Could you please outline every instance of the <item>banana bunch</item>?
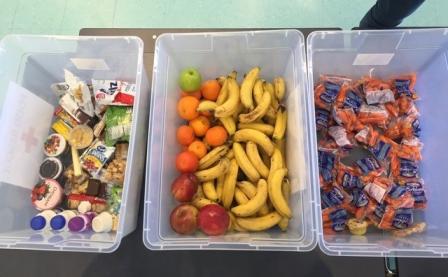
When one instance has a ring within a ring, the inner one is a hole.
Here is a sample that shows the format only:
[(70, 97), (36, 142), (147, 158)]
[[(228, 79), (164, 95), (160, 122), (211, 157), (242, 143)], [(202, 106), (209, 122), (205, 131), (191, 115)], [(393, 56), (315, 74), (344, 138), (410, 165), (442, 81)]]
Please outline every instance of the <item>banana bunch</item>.
[(284, 79), (276, 76), (272, 83), (260, 78), (261, 67), (254, 67), (245, 76), (240, 85), (237, 81), (237, 74), (234, 70), (229, 76), (222, 76), (216, 79), (222, 85), (217, 101), (202, 100), (197, 109), (201, 112), (208, 111), (213, 113), (215, 118), (228, 132), (230, 139), (226, 145), (216, 147), (199, 160), (199, 170), (195, 173), (201, 184), (192, 202), (198, 208), (213, 203), (221, 204), (228, 211), (231, 221), (229, 230), (238, 232), (261, 231), (277, 226), (282, 230), (286, 231), (290, 220), (293, 215), (289, 203), (291, 191), (285, 157), (287, 118), (287, 111), (283, 103), (286, 92), (286, 87)]

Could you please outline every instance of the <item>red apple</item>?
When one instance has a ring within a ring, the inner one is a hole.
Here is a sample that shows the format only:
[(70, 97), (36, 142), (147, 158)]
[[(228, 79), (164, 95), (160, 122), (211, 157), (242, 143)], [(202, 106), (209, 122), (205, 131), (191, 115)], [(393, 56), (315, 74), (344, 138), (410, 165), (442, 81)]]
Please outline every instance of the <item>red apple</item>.
[(221, 206), (217, 204), (209, 204), (200, 209), (198, 217), (198, 226), (206, 235), (215, 236), (224, 234), (227, 230), (230, 222), (230, 218), (226, 210)]
[(180, 202), (190, 202), (197, 191), (199, 182), (197, 178), (194, 174), (190, 173), (184, 173), (179, 176), (174, 180), (172, 184), (171, 191), (175, 199)]
[(170, 222), (172, 229), (176, 232), (180, 234), (191, 234), (195, 232), (197, 228), (197, 218), (198, 212), (197, 208), (189, 204), (181, 204), (174, 209), (171, 213), (170, 218)]

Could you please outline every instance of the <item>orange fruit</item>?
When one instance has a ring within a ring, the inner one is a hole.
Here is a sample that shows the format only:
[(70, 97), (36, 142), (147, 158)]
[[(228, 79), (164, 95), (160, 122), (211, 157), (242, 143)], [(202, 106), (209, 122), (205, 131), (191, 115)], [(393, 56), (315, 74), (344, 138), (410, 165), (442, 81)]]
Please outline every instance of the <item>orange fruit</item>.
[(181, 93), (181, 97), (190, 96), (192, 96), (198, 99), (199, 101), (202, 97), (202, 95), (200, 90), (196, 90), (198, 91), (190, 92), (186, 92), (182, 91)]
[(179, 115), (182, 119), (188, 120), (192, 120), (199, 116), (199, 112), (197, 110), (198, 104), (199, 106), (199, 100), (196, 98), (192, 96), (186, 96), (181, 98), (178, 102), (177, 107), (177, 111)]
[(207, 130), (205, 137), (205, 142), (211, 146), (215, 146), (214, 147), (223, 145), (226, 141), (228, 137), (228, 134), (225, 128), (221, 126), (216, 126)]
[(216, 80), (207, 80), (202, 84), (201, 89), (202, 95), (205, 99), (213, 101), (216, 101), (218, 97), (221, 87), (219, 84), (220, 83)]
[(188, 150), (192, 152), (200, 159), (206, 155), (207, 153), (207, 148), (205, 143), (201, 141), (197, 140), (196, 140), (189, 145)]
[(176, 135), (177, 140), (179, 144), (186, 146), (190, 145), (195, 139), (196, 138), (195, 135), (193, 128), (189, 126), (185, 125), (181, 125), (177, 130)]
[(198, 116), (198, 117), (194, 119), (189, 122), (189, 126), (194, 130), (194, 134), (199, 137), (201, 137), (205, 135), (207, 131), (210, 127), (210, 122), (208, 118), (204, 116)]
[(199, 161), (198, 157), (192, 152), (190, 151), (185, 151), (180, 153), (179, 153), (176, 158), (176, 167), (179, 172), (184, 173), (192, 173), (196, 171), (198, 167)]

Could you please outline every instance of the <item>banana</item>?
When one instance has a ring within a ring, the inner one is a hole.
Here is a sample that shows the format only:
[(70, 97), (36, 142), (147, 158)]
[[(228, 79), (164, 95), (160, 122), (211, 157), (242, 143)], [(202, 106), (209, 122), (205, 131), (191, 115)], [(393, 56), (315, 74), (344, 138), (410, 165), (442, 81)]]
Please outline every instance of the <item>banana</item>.
[(212, 204), (216, 204), (216, 203), (206, 198), (200, 197), (196, 198), (195, 197), (192, 201), (193, 206), (194, 206), (198, 209), (200, 209), (205, 206), (208, 205)]
[(216, 79), (221, 87), (222, 87), (225, 81), (226, 77), (227, 76), (220, 76), (217, 78)]
[(268, 184), (269, 184), (274, 172), (278, 169), (284, 168), (285, 166), (283, 162), (284, 160), (282, 155), (279, 149), (276, 148), (274, 151), (273, 155), (271, 156), (270, 169), (268, 179)]
[(260, 175), (256, 169), (250, 161), (241, 144), (234, 142), (233, 145), (233, 150), (235, 157), (236, 160), (239, 166), (245, 174), (249, 179), (249, 180), (253, 182), (257, 182), (260, 178)]
[(205, 193), (206, 198), (212, 201), (217, 201), (218, 199), (218, 195), (216, 189), (215, 190), (214, 180), (209, 180), (211, 181), (207, 181), (202, 184), (203, 190), (204, 195)]
[(275, 147), (272, 141), (263, 133), (259, 131), (251, 129), (242, 129), (237, 131), (234, 135), (234, 141), (239, 142), (243, 142), (252, 141), (259, 145), (270, 157), (273, 153)]
[(276, 170), (273, 174), (271, 179), (268, 185), (268, 191), (270, 200), (274, 207), (276, 211), (284, 217), (291, 218), (292, 214), (288, 204), (282, 193), (282, 185), (283, 179), (287, 173), (287, 168), (282, 168)]
[(257, 145), (253, 142), (249, 140), (246, 144), (246, 152), (249, 159), (252, 164), (263, 178), (267, 179), (269, 174), (269, 169), (263, 162), (258, 151)]
[(201, 101), (197, 109), (197, 111), (201, 112), (210, 111), (214, 111), (218, 105), (217, 104), (216, 102), (207, 100), (202, 100), (204, 101)]
[(237, 160), (233, 159), (230, 161), (230, 165), (224, 181), (221, 200), (224, 208), (229, 209), (233, 201), (236, 184), (238, 172), (238, 165)]
[(274, 78), (273, 83), (274, 81), (274, 90), (276, 98), (281, 102), (285, 95), (286, 88), (285, 81), (282, 77), (276, 77), (278, 78)]
[(259, 152), (264, 164), (265, 164), (269, 169), (271, 164), (271, 160), (270, 157), (263, 151), (260, 152), (259, 150)]
[(225, 156), (227, 158), (230, 160), (234, 158), (234, 154), (233, 149), (230, 149)]
[(240, 101), (237, 107), (233, 112), (233, 115), (232, 116), (235, 122), (239, 121), (238, 120), (238, 117), (245, 109), (243, 105), (242, 105)]
[(241, 101), (245, 108), (251, 110), (254, 108), (253, 101), (252, 93), (254, 86), (255, 82), (258, 78), (260, 71), (260, 67), (254, 67), (247, 73), (241, 85), (240, 95)]
[(270, 228), (278, 224), (281, 219), (282, 218), (280, 214), (276, 212), (272, 212), (264, 216), (248, 218), (236, 218), (236, 223), (241, 227), (247, 230), (248, 231), (262, 231)]
[(208, 168), (228, 153), (230, 147), (223, 145), (215, 148), (209, 152), (202, 158), (200, 159), (199, 164), (199, 170), (202, 170)]
[(240, 205), (233, 208), (231, 210), (235, 215), (241, 217), (245, 217), (250, 216), (256, 213), (265, 203), (268, 196), (268, 186), (267, 182), (263, 179), (258, 180), (256, 195), (245, 203), (241, 204), (242, 203), (239, 203)]
[(254, 85), (253, 92), (254, 99), (256, 104), (257, 104), (258, 106), (261, 101), (264, 90), (263, 88), (265, 81), (266, 80), (261, 79), (257, 79), (257, 80)]
[(234, 225), (235, 217), (232, 213), (228, 211), (227, 213), (228, 213), (230, 220), (229, 219), (229, 224), (227, 230), (228, 231), (234, 231)]
[(216, 106), (215, 113), (215, 117), (224, 117), (231, 116), (236, 108), (239, 102), (239, 87), (235, 79), (228, 77), (226, 81), (227, 81), (228, 97), (225, 102), (217, 107)]
[(194, 198), (204, 198), (205, 196), (203, 192), (202, 185), (198, 185), (198, 187), (197, 191), (193, 197)]
[(286, 141), (284, 137), (282, 139), (278, 140), (274, 140), (275, 147), (279, 150), (282, 156), (283, 160), (284, 167), (288, 167), (286, 165)]
[(236, 80), (237, 76), (237, 71), (233, 70), (228, 76), (228, 77)]
[(217, 105), (221, 105), (227, 100), (229, 92), (228, 89), (228, 85), (227, 78), (224, 79), (226, 80), (224, 80), (217, 98), (216, 103)]
[[(289, 181), (287, 178), (285, 178), (282, 183), (282, 193), (287, 202), (289, 202), (290, 195), (291, 193), (291, 189)], [(279, 223), (278, 224), (279, 228), (283, 231), (286, 231), (288, 227), (289, 221), (290, 220), (286, 217), (283, 217)]]
[(268, 204), (266, 202), (259, 210), (257, 214), (258, 216), (262, 216), (266, 215), (271, 212), (271, 209), (270, 209)]
[(270, 106), (271, 98), (268, 92), (264, 92), (261, 101), (257, 106), (257, 107), (248, 113), (246, 114), (240, 114), (239, 117), (239, 121), (242, 123), (249, 123), (261, 118), (265, 115), (268, 110)]
[(278, 101), (275, 95), (275, 89), (272, 83), (266, 82), (264, 85), (264, 90), (269, 92), (271, 96), (271, 106), (276, 110), (278, 109), (279, 105)]
[[(256, 196), (257, 190), (256, 186), (251, 183), (247, 181), (242, 181), (237, 183), (237, 187), (250, 199), (251, 199)], [(263, 203), (263, 204), (258, 211), (257, 215), (262, 216), (268, 214), (270, 211), (270, 209), (267, 204), (266, 201), (269, 201), (269, 199), (266, 199), (265, 203)]]
[(229, 160), (226, 158), (224, 158), (220, 160), (218, 164), (213, 167), (199, 171), (198, 170), (195, 174), (199, 181), (202, 182), (213, 180), (224, 174), (228, 171), (229, 167)]
[(268, 124), (260, 123), (239, 123), (238, 125), (238, 129), (253, 129), (262, 132), (268, 136), (270, 136), (272, 135), (274, 131), (274, 127)]
[(236, 202), (240, 205), (244, 204), (248, 202), (249, 202), (249, 200), (247, 196), (237, 187), (235, 189), (235, 193), (234, 197)]
[(250, 199), (251, 199), (256, 195), (257, 191), (257, 187), (250, 182), (246, 181), (239, 181), (241, 182), (237, 182), (237, 187)]
[(274, 139), (279, 140), (280, 140), (284, 137), (287, 125), (287, 115), (286, 111), (283, 111), (281, 110), (277, 112), (277, 115), (274, 130), (273, 135), (272, 135)]
[(244, 232), (248, 231), (246, 230), (237, 224), (235, 215), (230, 212), (228, 212), (230, 218), (231, 226), (232, 224), (231, 229), (231, 230), (239, 232)]
[(218, 202), (220, 202), (222, 198), (222, 193), (224, 182), (226, 175), (224, 174), (217, 178), (216, 191), (218, 199)]
[(275, 125), (276, 118), (277, 112), (272, 106), (270, 107), (269, 107), (267, 112), (266, 113), (265, 117), (263, 118), (265, 122), (266, 123), (273, 126)]
[(229, 135), (233, 135), (236, 131), (236, 124), (233, 118), (234, 117), (229, 116), (227, 117), (223, 117), (219, 118), (220, 121), (224, 127), (227, 131)]

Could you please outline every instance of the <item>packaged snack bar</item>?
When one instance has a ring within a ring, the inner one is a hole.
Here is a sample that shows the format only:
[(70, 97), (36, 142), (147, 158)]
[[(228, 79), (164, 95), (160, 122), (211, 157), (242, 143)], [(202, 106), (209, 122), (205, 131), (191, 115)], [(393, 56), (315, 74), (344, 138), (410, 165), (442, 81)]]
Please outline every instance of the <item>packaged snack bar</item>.
[(367, 206), (369, 202), (369, 198), (363, 190), (359, 188), (356, 188), (349, 192), (349, 194), (351, 198), (351, 205), (357, 208), (359, 208)]
[(80, 124), (78, 122), (74, 117), (73, 117), (65, 110), (60, 106), (57, 106), (55, 110), (54, 115), (58, 118), (62, 120), (68, 125), (73, 128)]
[(415, 100), (416, 98), (417, 100), (417, 95), (414, 89), (414, 88), (416, 81), (416, 75), (417, 74), (413, 73), (411, 74), (403, 75), (398, 77), (391, 80), (392, 86), (395, 92), (398, 97), (402, 96), (406, 96), (410, 97)]
[(363, 124), (371, 124), (376, 125), (380, 127), (385, 128), (389, 119), (389, 114), (387, 110), (385, 109), (384, 105), (369, 105), (363, 104), (360, 109), (360, 111), (358, 115), (358, 120)]
[(366, 214), (367, 216), (374, 225), (378, 227), (382, 220), (386, 210), (387, 206), (386, 204), (382, 204), (374, 203), (372, 200), (368, 205), (366, 210)]
[(324, 81), (324, 82), (316, 86), (315, 91), (315, 102), (318, 107), (323, 109), (330, 110), (332, 106), (335, 102), (339, 92), (340, 88), (341, 85), (328, 81)]
[[(86, 114), (90, 117), (92, 117), (95, 115), (94, 110), (94, 106), (92, 100), (92, 96), (88, 87), (86, 83), (69, 71), (64, 69), (65, 82), (69, 85), (69, 92), (78, 107)], [(70, 94), (67, 94), (63, 97), (65, 97)]]
[(373, 125), (368, 124), (355, 135), (355, 139), (359, 142), (360, 142), (368, 146), (369, 146), (373, 147), (376, 143), (380, 135), (372, 126)]
[(364, 84), (364, 92), (366, 99), (367, 105), (378, 104), (384, 104), (390, 102), (395, 102), (395, 97), (390, 85), (387, 83), (377, 79), (372, 78), (368, 78)]
[(402, 185), (405, 187), (406, 191), (410, 192), (410, 193), (414, 200), (414, 208), (418, 209), (422, 209), (426, 208), (427, 204), (427, 200), (425, 191), (423, 187), (423, 180), (421, 179), (412, 179), (407, 181)]
[(401, 119), (403, 120), (402, 121), (401, 132), (403, 137), (408, 139), (414, 137), (419, 137), (420, 135), (421, 128), (420, 127), (420, 122), (417, 116), (412, 115)]
[(69, 194), (67, 198), (67, 205), (69, 209), (78, 209), (79, 204), (83, 201), (87, 201), (91, 203), (91, 210), (97, 213), (104, 212), (107, 208), (107, 203), (105, 199), (92, 196), (85, 195), (79, 194)]
[(318, 161), (319, 165), (320, 173), (325, 183), (329, 183), (333, 181), (334, 175), (334, 169), (336, 161), (336, 155), (332, 152), (319, 149), (318, 152)]
[(411, 193), (407, 190), (405, 186), (401, 186), (394, 183), (389, 188), (389, 190), (387, 194), (384, 199), (387, 204), (396, 209), (399, 208), (413, 208), (414, 206), (414, 198), (413, 198)]
[(114, 80), (98, 80), (92, 79), (92, 87), (93, 87), (96, 104), (105, 106), (108, 105), (117, 105), (132, 106), (134, 101), (135, 93), (135, 84), (133, 84), (126, 82)]
[(324, 230), (323, 230), (325, 235), (330, 235), (338, 233), (336, 232), (341, 232), (345, 230), (346, 228), (346, 221), (344, 220), (339, 220), (341, 221), (332, 222), (328, 222), (323, 224)]
[(399, 112), (399, 115), (403, 116), (404, 115), (408, 116), (411, 115), (418, 116), (419, 114), (418, 110), (414, 103), (413, 99), (407, 96), (401, 96), (396, 100)]
[(413, 224), (413, 210), (409, 208), (407, 208), (393, 209), (392, 207), (388, 206), (385, 210), (385, 212), (381, 221), (378, 227), (381, 229), (389, 230), (390, 229), (405, 229), (409, 227)]
[(355, 113), (359, 111), (360, 108), (363, 101), (362, 97), (356, 87), (351, 86), (347, 84), (343, 84), (341, 88), (336, 100), (336, 106), (339, 108), (352, 108), (355, 112)]
[(115, 150), (115, 147), (111, 147), (107, 146), (100, 140), (96, 140), (82, 155), (80, 158), (81, 166), (93, 176), (97, 175), (106, 163), (113, 154)]
[(129, 140), (130, 133), (132, 121), (132, 107), (111, 106), (106, 110), (105, 117), (106, 124), (105, 133), (105, 141), (107, 146), (113, 146), (116, 142), (120, 141), (124, 141), (128, 142)]
[(387, 111), (389, 114), (389, 118), (394, 118), (398, 116), (399, 116), (399, 107), (396, 101), (394, 102), (385, 103), (384, 106)]
[(389, 158), (390, 154), (392, 153), (394, 149), (396, 149), (398, 145), (395, 142), (388, 138), (383, 136), (379, 136), (374, 146), (368, 147), (368, 149), (372, 154), (378, 161), (384, 161)]
[(328, 133), (335, 141), (338, 146), (347, 149), (349, 149), (353, 147), (353, 143), (348, 139), (347, 132), (344, 127), (340, 126), (333, 126), (328, 128)]
[(399, 179), (400, 177), (405, 178), (417, 178), (419, 174), (419, 165), (417, 161), (402, 158), (395, 156), (394, 156), (391, 161), (391, 172), (394, 177)]
[(384, 170), (378, 162), (377, 160), (372, 157), (365, 157), (367, 158), (360, 159), (355, 162), (356, 165), (359, 169), (362, 174), (365, 175), (371, 174), (376, 176), (380, 176), (384, 171)]
[(81, 109), (75, 100), (75, 98), (70, 94), (65, 94), (59, 101), (59, 105), (72, 117), (80, 124), (83, 124), (88, 122), (91, 118), (91, 116), (90, 116)]
[(348, 214), (346, 210), (342, 208), (334, 207), (330, 207), (322, 210), (323, 222), (325, 223), (329, 222), (333, 222), (344, 221), (348, 219)]
[(386, 178), (376, 178), (371, 182), (367, 183), (364, 187), (364, 190), (370, 197), (374, 199), (379, 203), (383, 203), (384, 199), (385, 199), (386, 195), (390, 189), (390, 187), (392, 184), (390, 180)]
[(322, 208), (326, 208), (331, 207), (342, 205), (344, 201), (344, 196), (342, 191), (338, 188), (334, 186), (326, 190), (325, 189), (321, 189), (321, 196)]
[(357, 131), (361, 130), (364, 126), (361, 124), (352, 108), (347, 108), (339, 109), (335, 107), (333, 110), (332, 115), (337, 124), (344, 127), (348, 132)]
[(359, 177), (359, 173), (352, 167), (345, 165), (341, 163), (338, 163), (337, 170), (337, 184), (343, 187), (344, 189), (349, 190), (362, 187), (361, 181)]
[(319, 108), (316, 108), (316, 122), (317, 130), (320, 131), (325, 130), (328, 128), (330, 120), (330, 112), (327, 110)]

